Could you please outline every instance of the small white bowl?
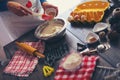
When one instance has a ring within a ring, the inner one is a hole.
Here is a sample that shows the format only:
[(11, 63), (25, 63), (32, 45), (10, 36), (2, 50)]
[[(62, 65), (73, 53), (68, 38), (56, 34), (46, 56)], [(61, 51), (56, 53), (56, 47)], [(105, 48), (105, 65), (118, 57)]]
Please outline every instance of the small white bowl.
[(97, 33), (97, 34), (102, 31), (107, 32), (108, 31), (108, 27), (110, 27), (110, 24), (101, 22), (100, 22), (96, 24), (93, 29), (93, 32)]
[(88, 48), (91, 49), (95, 49), (100, 43), (100, 39), (98, 35), (92, 32), (91, 32), (87, 35), (86, 39), (86, 43)]

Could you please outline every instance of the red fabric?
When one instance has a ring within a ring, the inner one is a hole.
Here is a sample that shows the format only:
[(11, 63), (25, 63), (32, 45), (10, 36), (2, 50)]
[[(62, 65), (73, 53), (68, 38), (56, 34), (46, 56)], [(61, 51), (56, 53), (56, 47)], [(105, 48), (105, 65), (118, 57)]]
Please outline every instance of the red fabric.
[(91, 80), (91, 77), (95, 67), (96, 63), (96, 60), (99, 58), (96, 56), (84, 56), (83, 59), (81, 66), (78, 70), (72, 72), (64, 70), (61, 65), (60, 67), (59, 65), (58, 71), (57, 69), (56, 74), (54, 80)]
[[(32, 72), (34, 69), (38, 62), (38, 58), (30, 55), (27, 53), (20, 50), (16, 51), (9, 63), (4, 70), (5, 73), (7, 73), (17, 76), (24, 77), (28, 77), (31, 72), (32, 74)], [(37, 49), (41, 52), (43, 53), (44, 49), (44, 43), (40, 42), (24, 42), (27, 44)]]
[(28, 1), (26, 5), (27, 8), (31, 8), (32, 6), (32, 2), (30, 1)]

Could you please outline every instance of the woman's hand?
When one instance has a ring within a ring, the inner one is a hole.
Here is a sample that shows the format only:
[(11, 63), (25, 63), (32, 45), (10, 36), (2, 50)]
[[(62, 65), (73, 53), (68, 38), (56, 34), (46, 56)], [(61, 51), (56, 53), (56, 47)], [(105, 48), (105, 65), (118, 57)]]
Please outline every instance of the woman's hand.
[(27, 8), (22, 5), (18, 3), (13, 1), (9, 1), (7, 4), (9, 10), (15, 14), (19, 16), (27, 16), (28, 14), (32, 14), (32, 12), (27, 9)]
[(53, 5), (48, 3), (49, 2), (45, 2), (42, 4), (44, 11), (44, 13), (47, 13), (49, 15), (53, 16), (53, 17), (58, 15), (58, 7), (57, 7)]

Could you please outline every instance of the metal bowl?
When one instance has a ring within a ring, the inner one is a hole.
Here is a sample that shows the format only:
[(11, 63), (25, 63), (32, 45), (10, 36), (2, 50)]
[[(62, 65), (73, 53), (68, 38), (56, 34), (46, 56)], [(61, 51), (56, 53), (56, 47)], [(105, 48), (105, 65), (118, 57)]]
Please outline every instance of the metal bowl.
[(54, 22), (52, 23), (62, 24), (63, 26), (61, 30), (60, 28), (60, 30), (56, 32), (51, 35), (47, 36), (42, 36), (40, 35), (43, 30), (44, 29), (48, 26), (51, 21), (47, 21), (44, 23), (38, 26), (36, 30), (35, 29), (35, 34), (34, 34), (36, 38), (37, 38), (44, 41), (49, 42), (54, 42), (60, 40), (62, 37), (63, 39), (64, 34), (65, 36), (66, 28), (66, 23), (64, 19), (59, 19), (61, 18), (52, 20)]

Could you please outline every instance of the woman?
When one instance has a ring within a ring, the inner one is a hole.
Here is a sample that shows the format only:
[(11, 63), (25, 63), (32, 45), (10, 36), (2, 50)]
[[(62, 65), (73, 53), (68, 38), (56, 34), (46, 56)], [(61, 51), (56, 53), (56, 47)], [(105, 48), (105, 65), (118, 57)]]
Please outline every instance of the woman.
[[(44, 12), (45, 13), (46, 13), (53, 16), (57, 16), (58, 10), (58, 8), (56, 6), (52, 5), (47, 2), (45, 1), (47, 0), (11, 0), (5, 1), (7, 0), (1, 0), (3, 1), (0, 0), (0, 5), (4, 5), (5, 6), (4, 4), (6, 3), (7, 4), (7, 8), (3, 7), (0, 6), (0, 11), (1, 11), (3, 12), (0, 12), (0, 23), (4, 24), (1, 26), (0, 26), (2, 30), (1, 32), (0, 30), (0, 43), (1, 43), (0, 45), (4, 46), (5, 45), (10, 42), (16, 39), (25, 33), (36, 27), (37, 25), (42, 24), (40, 23), (44, 21), (42, 20), (41, 20), (40, 16), (35, 16), (34, 17), (33, 12), (36, 13), (44, 13), (42, 12), (41, 12), (41, 8), (43, 8)], [(8, 11), (3, 11), (5, 9), (8, 9)], [(54, 8), (54, 11), (51, 11), (53, 10)], [(4, 1), (3, 3), (1, 2)], [(48, 10), (51, 9), (52, 9), (52, 10)]]

